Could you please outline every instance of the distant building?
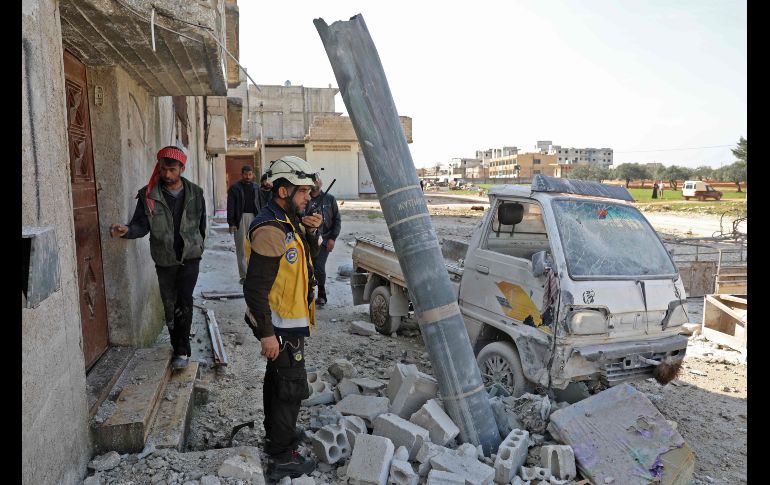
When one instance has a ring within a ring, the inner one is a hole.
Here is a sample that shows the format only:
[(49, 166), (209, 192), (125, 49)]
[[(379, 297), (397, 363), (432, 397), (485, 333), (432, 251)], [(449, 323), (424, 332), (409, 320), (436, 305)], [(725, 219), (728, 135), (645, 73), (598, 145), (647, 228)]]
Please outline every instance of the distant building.
[(610, 148), (584, 148), (564, 147), (556, 145), (551, 145), (547, 152), (556, 155), (558, 163), (573, 164), (583, 163), (602, 166), (606, 168), (613, 164), (613, 150)]
[(556, 163), (556, 156), (552, 154), (536, 153), (517, 153), (519, 154), (490, 159), (489, 164), (489, 178), (508, 178), (517, 177), (523, 179), (530, 179), (536, 174), (542, 174), (552, 176), (554, 171), (553, 165)]
[[(481, 166), (482, 160), (475, 158), (452, 158), (449, 163), (450, 171), (449, 175), (454, 176), (459, 176), (464, 179), (469, 178), (468, 173), (469, 170)], [(478, 178), (477, 176), (472, 178)], [(471, 170), (472, 172), (476, 172)]]

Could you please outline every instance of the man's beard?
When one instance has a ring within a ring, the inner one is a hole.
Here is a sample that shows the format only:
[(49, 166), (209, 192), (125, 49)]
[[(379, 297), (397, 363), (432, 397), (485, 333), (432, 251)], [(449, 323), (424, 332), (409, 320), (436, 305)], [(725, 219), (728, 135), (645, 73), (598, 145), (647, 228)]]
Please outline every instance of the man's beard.
[(167, 178), (163, 177), (161, 177), (161, 181), (162, 181), (164, 185), (171, 185), (176, 182), (174, 179)]

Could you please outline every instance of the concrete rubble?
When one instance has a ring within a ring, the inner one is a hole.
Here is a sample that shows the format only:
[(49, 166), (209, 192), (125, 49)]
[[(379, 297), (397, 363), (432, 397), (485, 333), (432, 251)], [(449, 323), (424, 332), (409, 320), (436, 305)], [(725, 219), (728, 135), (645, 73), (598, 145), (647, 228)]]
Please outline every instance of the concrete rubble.
[(388, 383), (386, 394), (390, 401), (390, 411), (407, 420), (429, 400), (436, 397), (438, 390), (438, 382), (432, 377), (419, 371), (414, 364), (405, 365), (398, 362), (395, 367)]
[(372, 323), (358, 320), (351, 322), (350, 328), (350, 332), (354, 334), (365, 336), (373, 336), (376, 332), (376, 326)]
[(432, 442), (440, 445), (445, 446), (459, 434), (459, 429), (435, 399), (430, 399), (417, 411), (410, 417), (409, 421), (428, 430)]
[(373, 420), (381, 414), (387, 413), (389, 408), (390, 400), (386, 397), (349, 395), (335, 405), (336, 409), (343, 415), (351, 415), (361, 417), (367, 422), (367, 426), (372, 426)]
[(356, 437), (356, 444), (347, 467), (346, 476), (351, 485), (386, 485), (389, 476), (390, 468), (394, 453), (394, 445), (389, 439), (379, 436), (361, 434)]
[(385, 437), (391, 440), (396, 447), (405, 447), (408, 453), (408, 459), (413, 460), (423, 443), (429, 440), (429, 435), (427, 430), (392, 413), (385, 413), (376, 417), (373, 423), (373, 434)]

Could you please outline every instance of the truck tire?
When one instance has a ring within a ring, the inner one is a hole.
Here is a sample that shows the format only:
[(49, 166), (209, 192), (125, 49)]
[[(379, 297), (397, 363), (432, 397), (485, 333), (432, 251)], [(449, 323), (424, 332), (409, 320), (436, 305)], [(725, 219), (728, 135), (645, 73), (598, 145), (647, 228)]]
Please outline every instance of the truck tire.
[(509, 342), (497, 341), (487, 345), (478, 353), (477, 360), (484, 385), (488, 386), (499, 382), (513, 397), (518, 397), (525, 393), (533, 390), (534, 386), (524, 376), (519, 354), (515, 346)]
[(690, 197), (686, 196), (683, 198), (687, 201), (691, 200), (690, 199)]
[(400, 325), (400, 319), (391, 318), (389, 311), (391, 292), (387, 286), (379, 286), (372, 291), (369, 298), (370, 302), (370, 320), (375, 326), (377, 331), (382, 334), (389, 335), (397, 331)]

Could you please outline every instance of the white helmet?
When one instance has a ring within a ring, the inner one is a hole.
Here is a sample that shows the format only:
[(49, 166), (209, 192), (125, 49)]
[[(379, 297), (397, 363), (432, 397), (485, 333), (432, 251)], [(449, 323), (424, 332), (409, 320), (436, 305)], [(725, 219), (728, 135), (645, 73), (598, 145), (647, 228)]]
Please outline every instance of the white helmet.
[(266, 174), (269, 182), (274, 183), (277, 179), (284, 178), (288, 180), (291, 184), (299, 186), (306, 185), (311, 186), (315, 185), (316, 175), (311, 164), (302, 158), (294, 156), (284, 156), (272, 162)]

